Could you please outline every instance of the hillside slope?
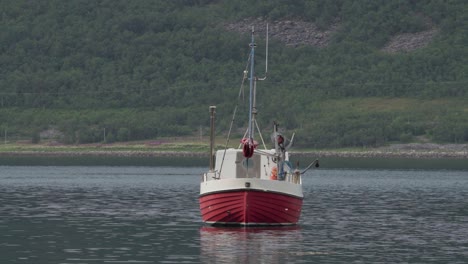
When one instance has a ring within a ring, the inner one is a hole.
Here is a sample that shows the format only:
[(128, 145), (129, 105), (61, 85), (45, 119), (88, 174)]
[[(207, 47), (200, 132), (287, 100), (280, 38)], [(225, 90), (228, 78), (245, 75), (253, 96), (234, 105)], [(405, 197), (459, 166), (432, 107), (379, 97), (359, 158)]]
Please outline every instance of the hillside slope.
[[(53, 130), (57, 140), (68, 143), (100, 142), (105, 136), (107, 142), (154, 138), (159, 136), (196, 134), (208, 125), (207, 106), (217, 104), (220, 134), (227, 130), (236, 100), (247, 55), (248, 36), (244, 33), (251, 25), (256, 25), (259, 45), (258, 54), (263, 57), (264, 25), (268, 22), (271, 26), (269, 78), (259, 86), (259, 123), (267, 128), (276, 119), (285, 129), (302, 135), (298, 145), (314, 147), (377, 146), (394, 142), (426, 141), (459, 143), (468, 141), (467, 93), (468, 77), (468, 5), (463, 1), (368, 1), (279, 1), (204, 0), (192, 1), (126, 1), (122, 0), (84, 1), (45, 1), (7, 0), (2, 2), (3, 11), (0, 26), (0, 128), (10, 140), (23, 139), (41, 140), (41, 131)], [(243, 118), (239, 118), (236, 131), (242, 133)]]

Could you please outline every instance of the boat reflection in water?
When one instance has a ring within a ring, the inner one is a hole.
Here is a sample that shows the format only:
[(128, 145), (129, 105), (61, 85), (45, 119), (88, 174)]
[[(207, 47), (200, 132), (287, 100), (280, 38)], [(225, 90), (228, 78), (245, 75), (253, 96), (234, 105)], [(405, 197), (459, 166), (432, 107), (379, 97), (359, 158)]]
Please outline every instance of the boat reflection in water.
[(302, 234), (299, 226), (275, 227), (219, 227), (205, 226), (200, 229), (200, 241), (201, 259), (203, 263), (287, 263), (297, 259), (298, 252), (302, 252)]

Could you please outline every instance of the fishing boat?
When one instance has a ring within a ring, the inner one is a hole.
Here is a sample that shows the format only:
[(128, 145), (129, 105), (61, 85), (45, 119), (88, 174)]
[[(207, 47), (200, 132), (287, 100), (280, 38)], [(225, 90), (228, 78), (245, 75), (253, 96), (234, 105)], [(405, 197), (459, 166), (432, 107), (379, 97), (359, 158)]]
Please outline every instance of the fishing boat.
[[(294, 225), (299, 221), (304, 196), (302, 190), (302, 174), (314, 165), (318, 167), (318, 160), (313, 161), (305, 170), (294, 169), (289, 160), (288, 148), (293, 144), (294, 134), (289, 140), (279, 132), (278, 123), (274, 122), (271, 137), (275, 147), (268, 150), (256, 120), (257, 111), (256, 102), (256, 87), (257, 81), (265, 80), (268, 67), (268, 27), (267, 25), (265, 77), (260, 78), (256, 76), (254, 58), (256, 45), (254, 39), (255, 32), (252, 26), (250, 52), (241, 87), (242, 92), (244, 82), (249, 81), (249, 93), (248, 126), (238, 148), (228, 148), (229, 141), (238, 106), (235, 107), (231, 124), (224, 149), (215, 152), (214, 148), (215, 106), (210, 106), (210, 166), (208, 171), (202, 175), (199, 200), (202, 219), (205, 223), (213, 225), (232, 225), (249, 226)], [(255, 137), (257, 133), (264, 149), (259, 149), (259, 144)]]

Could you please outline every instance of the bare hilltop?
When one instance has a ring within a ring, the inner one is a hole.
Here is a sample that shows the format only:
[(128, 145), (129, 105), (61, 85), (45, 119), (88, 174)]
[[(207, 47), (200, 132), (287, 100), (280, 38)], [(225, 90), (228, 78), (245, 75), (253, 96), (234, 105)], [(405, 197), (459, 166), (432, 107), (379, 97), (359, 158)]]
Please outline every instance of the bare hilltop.
[[(238, 21), (226, 23), (224, 25), (227, 30), (244, 34), (254, 27), (256, 32), (259, 36), (264, 36), (267, 25), (269, 26), (269, 33), (272, 38), (278, 40), (286, 45), (295, 47), (302, 46), (326, 47), (330, 42), (336, 32), (340, 30), (341, 23), (339, 18), (334, 19), (333, 23), (324, 28), (317, 26), (314, 22), (288, 19), (271, 21), (263, 18), (246, 18)], [(399, 33), (392, 36), (387, 43), (383, 46), (382, 51), (389, 53), (410, 52), (426, 46), (430, 43), (439, 32), (439, 29), (428, 20), (427, 18), (426, 27), (420, 31), (409, 33)]]

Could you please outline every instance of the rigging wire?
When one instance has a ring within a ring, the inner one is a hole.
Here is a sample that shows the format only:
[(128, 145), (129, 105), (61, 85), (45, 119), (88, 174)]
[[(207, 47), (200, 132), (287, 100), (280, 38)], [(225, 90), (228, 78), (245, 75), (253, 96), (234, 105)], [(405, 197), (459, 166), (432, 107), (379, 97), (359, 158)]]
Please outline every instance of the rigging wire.
[(223, 166), (227, 149), (229, 144), (231, 132), (232, 132), (233, 124), (235, 120), (236, 115), (239, 104), (240, 98), (241, 100), (241, 95), (243, 95), (244, 87), (244, 83), (247, 78), (248, 68), (250, 60), (250, 56), (249, 55), (245, 69), (243, 73), (243, 77), (242, 79), (237, 102), (233, 112), (233, 116), (232, 117), (228, 134), (225, 145), (223, 156), (221, 162), (220, 168), (218, 172), (220, 176)]

